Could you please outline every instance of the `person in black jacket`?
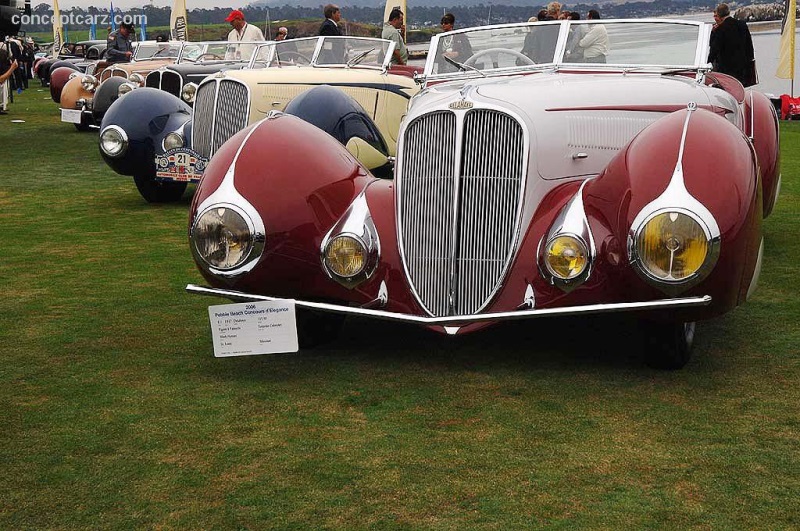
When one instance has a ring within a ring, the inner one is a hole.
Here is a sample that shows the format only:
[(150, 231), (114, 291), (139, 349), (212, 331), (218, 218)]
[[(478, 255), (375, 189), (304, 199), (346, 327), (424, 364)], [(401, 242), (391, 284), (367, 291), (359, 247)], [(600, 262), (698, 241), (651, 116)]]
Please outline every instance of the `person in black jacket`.
[(714, 13), (715, 24), (710, 39), (710, 49), (708, 61), (712, 63), (714, 71), (730, 75), (736, 78), (746, 87), (756, 83), (754, 76), (754, 52), (752, 38), (745, 22), (737, 20), (730, 16), (730, 10), (727, 4), (721, 3), (715, 8)]
[(326, 19), (319, 28), (319, 36), (341, 36), (342, 34), (338, 24), (341, 18), (341, 12), (339, 6), (332, 4), (328, 4), (324, 6), (324, 15)]

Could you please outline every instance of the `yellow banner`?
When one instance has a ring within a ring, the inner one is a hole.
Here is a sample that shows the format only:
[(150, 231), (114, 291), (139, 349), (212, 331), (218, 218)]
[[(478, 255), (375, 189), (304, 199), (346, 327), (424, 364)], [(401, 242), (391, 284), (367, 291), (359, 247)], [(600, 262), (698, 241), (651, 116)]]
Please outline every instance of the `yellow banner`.
[(183, 41), (188, 40), (188, 21), (187, 17), (186, 4), (185, 0), (174, 0), (171, 12), (170, 25), (171, 39)]
[(779, 60), (776, 76), (785, 79), (794, 79), (795, 48), (796, 8), (796, 0), (785, 0), (785, 13), (781, 32)]
[(58, 0), (53, 0), (53, 22), (54, 56), (58, 55), (64, 42), (63, 38), (64, 34), (63, 27), (61, 20), (60, 11), (58, 4)]

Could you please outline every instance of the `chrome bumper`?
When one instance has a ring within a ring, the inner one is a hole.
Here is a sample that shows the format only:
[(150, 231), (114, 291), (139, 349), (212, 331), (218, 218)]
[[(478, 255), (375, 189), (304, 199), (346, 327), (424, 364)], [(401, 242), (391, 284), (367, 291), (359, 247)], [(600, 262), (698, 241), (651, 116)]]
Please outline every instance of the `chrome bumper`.
[[(573, 315), (586, 315), (615, 312), (659, 310), (708, 306), (712, 300), (710, 295), (699, 297), (679, 298), (640, 302), (589, 305), (558, 308), (536, 309), (521, 309), (512, 311), (458, 316), (430, 317), (390, 312), (375, 309), (343, 306), (334, 304), (295, 300), (295, 307), (334, 313), (433, 326), (454, 327), (458, 328), (469, 324), (482, 322)], [(241, 302), (252, 301), (275, 301), (284, 299), (274, 297), (251, 294), (230, 290), (211, 288), (190, 284), (185, 287), (188, 292), (195, 294), (217, 296)]]

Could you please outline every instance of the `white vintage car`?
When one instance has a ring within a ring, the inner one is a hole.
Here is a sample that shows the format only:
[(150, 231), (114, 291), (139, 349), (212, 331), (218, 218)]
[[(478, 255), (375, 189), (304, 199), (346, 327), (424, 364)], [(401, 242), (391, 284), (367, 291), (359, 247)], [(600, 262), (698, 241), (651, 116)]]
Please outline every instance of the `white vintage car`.
[(687, 363), (697, 321), (720, 315), (745, 302), (757, 285), (763, 249), (761, 223), (775, 205), (780, 178), (777, 116), (770, 100), (730, 77), (711, 72), (707, 60), (710, 24), (670, 20), (596, 20), (516, 24), (467, 29), (434, 37), (419, 92), (397, 131), (397, 156), (393, 179), (377, 179), (338, 142), (294, 115), (273, 114), (217, 147), (213, 129), (202, 134), (216, 151), (195, 194), (189, 217), (190, 245), (196, 264), (209, 286), (188, 286), (188, 291), (244, 301), (287, 299), (297, 308), (301, 344), (333, 333), (343, 314), (415, 323), (449, 335), (471, 332), (498, 321), (608, 312), (634, 312), (648, 330), (644, 354), (651, 365), (675, 369)]

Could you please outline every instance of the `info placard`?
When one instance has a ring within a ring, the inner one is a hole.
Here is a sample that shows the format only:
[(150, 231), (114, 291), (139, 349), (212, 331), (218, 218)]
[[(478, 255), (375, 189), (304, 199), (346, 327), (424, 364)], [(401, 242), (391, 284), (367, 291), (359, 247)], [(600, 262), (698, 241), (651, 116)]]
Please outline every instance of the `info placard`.
[(295, 312), (294, 300), (282, 300), (209, 306), (209, 313), (215, 357), (241, 356), (291, 352), (297, 352), (299, 348)]

